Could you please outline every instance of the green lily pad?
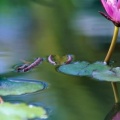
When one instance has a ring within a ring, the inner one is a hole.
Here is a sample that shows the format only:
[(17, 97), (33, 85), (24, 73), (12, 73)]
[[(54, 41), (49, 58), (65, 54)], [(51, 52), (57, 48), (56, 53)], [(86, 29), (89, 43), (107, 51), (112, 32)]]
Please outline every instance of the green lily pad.
[(17, 79), (3, 79), (1, 80), (0, 81), (0, 94), (1, 96), (12, 95), (18, 95), (32, 93), (37, 91), (42, 90), (46, 87), (46, 84), (45, 83), (38, 80), (31, 80)]
[(31, 105), (27, 105), (23, 103), (17, 104), (13, 104), (5, 102), (5, 103), (0, 104), (0, 116), (1, 120), (24, 120), (36, 118), (44, 119), (48, 118), (46, 110), (44, 108)]
[(93, 78), (98, 79), (96, 80), (107, 81), (116, 82), (120, 81), (120, 67), (115, 67), (117, 68), (113, 68), (109, 70), (98, 71), (94, 71), (92, 74)]
[(63, 65), (58, 68), (58, 71), (66, 74), (80, 76), (91, 76), (93, 71), (99, 71), (106, 70), (110, 69), (110, 67), (106, 65), (102, 62), (96, 62), (92, 64), (89, 63), (85, 61), (81, 61), (83, 62), (75, 62), (71, 64)]

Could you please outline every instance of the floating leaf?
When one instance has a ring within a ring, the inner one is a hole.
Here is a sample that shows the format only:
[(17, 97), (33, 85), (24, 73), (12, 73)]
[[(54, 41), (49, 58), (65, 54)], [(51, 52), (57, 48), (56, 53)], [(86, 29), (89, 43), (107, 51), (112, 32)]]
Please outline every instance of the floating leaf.
[(83, 62), (75, 62), (71, 64), (63, 65), (58, 68), (58, 71), (62, 72), (66, 74), (74, 75), (79, 76), (91, 76), (93, 71), (99, 71), (106, 70), (110, 69), (110, 67), (106, 65), (102, 62), (96, 62), (92, 64), (89, 63), (85, 61), (81, 61)]
[(46, 110), (44, 108), (31, 105), (27, 105), (23, 103), (17, 104), (13, 104), (5, 102), (5, 103), (0, 104), (0, 116), (1, 120), (24, 120), (36, 118), (45, 119), (48, 117), (47, 114)]
[(39, 81), (35, 80), (31, 80), (17, 79), (4, 79), (0, 80), (0, 95), (4, 96), (9, 95), (19, 95), (28, 93), (32, 93), (37, 91), (42, 90), (46, 87), (46, 84), (45, 83), (38, 80)]
[(107, 115), (104, 120), (120, 120), (120, 103), (116, 103), (113, 107), (112, 109)]
[(94, 71), (92, 75), (93, 75), (93, 78), (104, 81), (111, 81), (115, 82), (120, 81), (120, 67), (115, 67), (117, 68), (113, 68), (109, 70), (98, 71)]

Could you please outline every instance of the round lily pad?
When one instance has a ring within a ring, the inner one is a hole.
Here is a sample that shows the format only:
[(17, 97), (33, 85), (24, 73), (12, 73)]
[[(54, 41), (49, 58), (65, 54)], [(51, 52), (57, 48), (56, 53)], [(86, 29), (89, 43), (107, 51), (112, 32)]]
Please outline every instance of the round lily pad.
[(3, 120), (11, 120), (9, 119), (14, 120), (26, 120), (36, 118), (44, 119), (48, 118), (48, 117), (47, 113), (45, 109), (39, 106), (39, 107), (31, 105), (28, 105), (24, 103), (16, 104), (12, 104), (7, 102), (3, 102), (5, 103), (0, 104), (0, 118)]
[(93, 71), (99, 71), (106, 70), (110, 69), (110, 67), (106, 65), (102, 62), (96, 62), (92, 64), (89, 63), (85, 61), (81, 61), (83, 62), (75, 62), (71, 64), (63, 65), (58, 68), (58, 71), (66, 74), (80, 76), (91, 76)]
[(93, 78), (97, 79), (95, 80), (106, 81), (116, 82), (120, 81), (120, 67), (115, 67), (117, 68), (113, 68), (109, 70), (98, 71), (94, 71), (92, 74)]
[(31, 80), (17, 79), (18, 78), (14, 79), (10, 78), (12, 79), (1, 79), (0, 82), (0, 94), (1, 96), (12, 95), (18, 95), (31, 93), (45, 89), (46, 85), (45, 83), (38, 80)]

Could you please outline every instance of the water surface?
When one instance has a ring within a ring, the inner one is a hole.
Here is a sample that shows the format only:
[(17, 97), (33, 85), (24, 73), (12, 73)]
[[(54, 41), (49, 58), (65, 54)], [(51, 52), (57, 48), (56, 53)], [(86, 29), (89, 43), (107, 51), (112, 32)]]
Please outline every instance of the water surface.
[[(4, 3), (0, 13), (0, 50), (1, 54), (0, 61), (0, 66), (2, 66), (0, 70), (1, 74), (7, 72), (14, 65), (19, 63), (24, 60), (28, 61), (33, 60), (38, 57), (45, 57), (51, 54), (56, 54), (60, 55), (73, 54), (75, 55), (75, 60), (86, 60), (90, 62), (103, 61), (107, 51), (112, 36), (113, 28), (114, 28), (112, 23), (108, 21), (100, 15), (99, 15), (98, 11), (103, 11), (101, 3), (94, 0), (89, 4), (89, 1), (87, 0), (83, 2), (77, 0), (73, 0), (45, 1), (42, 0), (38, 2), (33, 1), (29, 2), (12, 2), (13, 4), (8, 3)], [(31, 95), (25, 95), (13, 97), (5, 97), (5, 100), (14, 101), (23, 101), (28, 103), (35, 102), (40, 102), (44, 106), (50, 109), (50, 115), (48, 120), (103, 120), (111, 108), (114, 103), (114, 100), (112, 91), (111, 84), (107, 82), (102, 82), (96, 81), (91, 78), (85, 77), (80, 77), (65, 75), (56, 71), (55, 67), (48, 63), (44, 62), (35, 69), (25, 74), (16, 76), (17, 78), (41, 80), (48, 83), (48, 88), (38, 93), (35, 93)], [(119, 40), (117, 47), (116, 45), (115, 53), (112, 58), (118, 66), (119, 64)], [(3, 57), (2, 53), (9, 54), (9, 55)], [(47, 4), (50, 2), (53, 4)]]

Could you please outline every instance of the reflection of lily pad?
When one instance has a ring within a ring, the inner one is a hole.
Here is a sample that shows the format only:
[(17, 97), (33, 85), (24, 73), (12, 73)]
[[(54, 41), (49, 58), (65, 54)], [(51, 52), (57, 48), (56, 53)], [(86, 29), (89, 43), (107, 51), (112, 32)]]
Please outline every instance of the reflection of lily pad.
[(16, 79), (2, 79), (4, 80), (0, 80), (0, 95), (4, 96), (7, 95), (19, 95), (28, 93), (32, 93), (37, 91), (42, 90), (46, 87), (45, 83), (38, 80), (39, 81), (35, 80), (30, 80)]
[(91, 76), (93, 71), (100, 71), (104, 70), (108, 69), (106, 70), (110, 69), (110, 67), (106, 65), (102, 62), (96, 62), (92, 64), (89, 63), (85, 61), (81, 61), (83, 62), (75, 62), (71, 64), (63, 65), (58, 68), (58, 72), (59, 71), (63, 73), (72, 75), (81, 76)]
[(118, 67), (108, 70), (98, 71), (94, 71), (92, 75), (94, 76), (92, 77), (98, 80), (107, 81), (111, 81), (115, 82), (120, 81), (120, 67)]
[(27, 105), (23, 103), (19, 104), (13, 104), (9, 103), (5, 102), (7, 103), (0, 104), (0, 116), (1, 120), (24, 120), (36, 118), (45, 119), (48, 117), (47, 114), (46, 110), (44, 108), (40, 107), (33, 106), (31, 105)]

